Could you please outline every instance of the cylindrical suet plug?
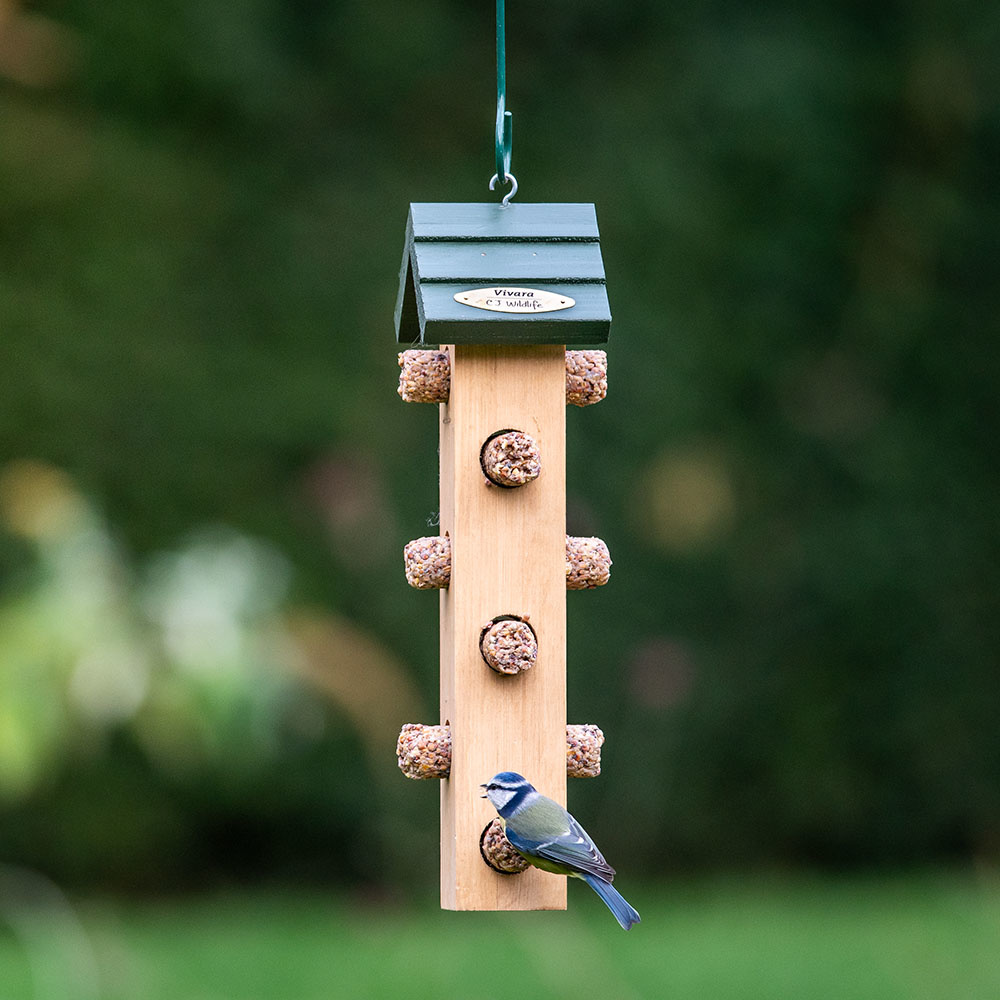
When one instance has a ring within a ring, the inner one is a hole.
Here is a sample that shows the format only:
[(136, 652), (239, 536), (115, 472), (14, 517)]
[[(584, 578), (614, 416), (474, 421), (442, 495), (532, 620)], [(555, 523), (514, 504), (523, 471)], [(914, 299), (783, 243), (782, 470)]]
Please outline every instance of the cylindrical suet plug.
[(496, 672), (506, 675), (514, 675), (532, 667), (537, 659), (538, 651), (537, 636), (525, 617), (509, 615), (503, 615), (493, 619), (482, 629), (479, 642), (482, 656), (487, 665)]
[(519, 430), (509, 429), (495, 432), (485, 441), (480, 454), (480, 461), (483, 472), (489, 483), (508, 489), (522, 487), (538, 478), (541, 471), (541, 455), (536, 442), (527, 434)]
[(517, 874), (529, 868), (529, 862), (518, 853), (510, 844), (505, 835), (502, 823), (498, 818), (494, 818), (484, 829), (480, 838), (480, 852), (485, 863), (491, 868), (501, 874)]

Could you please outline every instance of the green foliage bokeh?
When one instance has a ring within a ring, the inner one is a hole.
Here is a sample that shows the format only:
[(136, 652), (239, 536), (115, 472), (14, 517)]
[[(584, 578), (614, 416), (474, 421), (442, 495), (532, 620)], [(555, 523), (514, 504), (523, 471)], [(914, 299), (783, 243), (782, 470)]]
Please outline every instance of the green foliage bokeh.
[[(519, 200), (596, 202), (613, 313), (608, 400), (568, 417), (569, 531), (605, 538), (616, 562), (609, 587), (569, 598), (569, 719), (599, 723), (608, 735), (602, 780), (572, 786), (572, 804), (610, 856), (647, 870), (752, 862), (872, 863), (996, 853), (1000, 835), (1000, 701), (997, 309), (1000, 14), (991, 3), (763, 3), (742, 11), (706, 0), (623, 5), (554, 1), (540, 14), (508, 5), (507, 71)], [(36, 461), (66, 473), (103, 516), (125, 567), (141, 568), (213, 524), (261, 541), (288, 563), (287, 606), (320, 608), (357, 624), (404, 667), (427, 707), (436, 702), (436, 600), (405, 588), (399, 552), (409, 538), (433, 532), (437, 472), (434, 411), (397, 400), (392, 314), (408, 202), (488, 200), (494, 99), (492, 6), (456, 0), (120, 4), (52, 0), (20, 12), (55, 32), (37, 44), (41, 80), (0, 67), (0, 462)], [(292, 686), (279, 688), (283, 706), (315, 698), (313, 738), (276, 721), (268, 754), (252, 755), (254, 698), (231, 731), (213, 716), (220, 752), (178, 775), (154, 767), (137, 727), (112, 725), (51, 746), (46, 780), (2, 811), (0, 851), (73, 880), (152, 885), (217, 877), (405, 878), (436, 850), (436, 794), (397, 777), (390, 739), (379, 759), (350, 714)], [(35, 545), (11, 529), (0, 537), (0, 599), (14, 608), (39, 574)]]

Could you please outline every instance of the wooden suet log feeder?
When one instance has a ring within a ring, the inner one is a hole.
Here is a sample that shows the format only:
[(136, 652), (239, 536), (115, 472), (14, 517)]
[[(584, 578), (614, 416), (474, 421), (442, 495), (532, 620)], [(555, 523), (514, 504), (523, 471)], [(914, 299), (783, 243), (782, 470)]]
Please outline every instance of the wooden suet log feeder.
[(611, 566), (606, 546), (598, 539), (569, 538), (566, 533), (565, 428), (567, 402), (581, 406), (602, 400), (608, 386), (604, 351), (566, 351), (566, 344), (605, 344), (611, 321), (594, 206), (586, 204), (412, 204), (409, 213), (395, 318), (398, 343), (425, 346), (400, 354), (402, 399), (439, 404), (440, 534), (411, 541), (405, 551), (406, 577), (411, 586), (440, 591), (440, 722), (436, 727), (405, 725), (396, 754), (407, 776), (441, 778), (441, 903), (444, 908), (475, 910), (564, 909), (567, 881), (532, 867), (512, 879), (497, 852), (497, 833), (484, 834), (495, 813), (479, 787), (499, 771), (514, 770), (565, 805), (567, 772), (591, 777), (599, 773), (602, 735), (596, 726), (566, 727), (566, 593), (605, 584)]
[[(450, 365), (448, 353), (440, 350), (409, 349), (398, 354), (398, 363), (401, 370), (397, 392), (405, 402), (447, 403), (450, 387)], [(599, 402), (605, 398), (607, 390), (607, 354), (600, 350), (566, 350), (566, 403), (582, 407)]]
[[(412, 540), (404, 548), (404, 568), (408, 584), (417, 589), (442, 589), (449, 586), (451, 574), (451, 545), (449, 536), (426, 536)], [(592, 589), (609, 582), (612, 562), (608, 547), (600, 538), (567, 536), (565, 554), (566, 588), (572, 590)]]
[[(451, 733), (448, 725), (428, 725), (408, 723), (403, 725), (397, 741), (397, 764), (406, 777), (417, 780), (449, 778), (451, 768)], [(569, 724), (565, 732), (566, 773), (569, 778), (591, 778), (599, 776), (601, 768), (601, 750), (605, 737), (600, 728), (592, 724)]]

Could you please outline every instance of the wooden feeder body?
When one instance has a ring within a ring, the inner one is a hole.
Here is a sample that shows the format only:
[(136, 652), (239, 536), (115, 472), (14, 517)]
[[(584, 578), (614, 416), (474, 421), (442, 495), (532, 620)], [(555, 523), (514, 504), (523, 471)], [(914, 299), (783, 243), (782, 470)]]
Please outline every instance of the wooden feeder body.
[[(549, 797), (566, 803), (566, 492), (565, 481), (566, 343), (605, 344), (611, 320), (593, 205), (412, 204), (410, 208), (396, 314), (397, 339), (403, 344), (439, 344), (450, 356), (451, 379), (449, 401), (439, 404), (441, 533), (451, 539), (450, 585), (440, 593), (440, 723), (451, 727), (452, 757), (450, 776), (441, 781), (441, 906), (452, 910), (565, 909), (566, 879), (531, 868), (515, 877), (493, 871), (480, 857), (479, 837), (496, 813), (479, 787), (499, 771), (517, 770)], [(529, 434), (539, 446), (543, 470), (535, 481), (513, 490), (487, 485), (479, 460), (480, 449), (492, 434), (512, 428)], [(504, 676), (488, 668), (479, 649), (482, 628), (499, 614), (526, 617), (536, 633), (538, 650), (535, 666), (515, 676)], [(573, 307), (535, 315), (491, 311), (462, 304), (454, 296), (490, 286), (544, 291), (575, 300)]]

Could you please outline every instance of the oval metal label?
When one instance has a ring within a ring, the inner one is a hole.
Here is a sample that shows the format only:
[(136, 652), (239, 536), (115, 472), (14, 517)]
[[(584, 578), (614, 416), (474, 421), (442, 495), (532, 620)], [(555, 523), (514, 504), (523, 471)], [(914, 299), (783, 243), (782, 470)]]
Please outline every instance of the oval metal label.
[(492, 286), (457, 293), (453, 296), (456, 302), (476, 308), (496, 312), (526, 315), (563, 310), (573, 307), (576, 303), (574, 299), (566, 295), (535, 289), (505, 286)]

